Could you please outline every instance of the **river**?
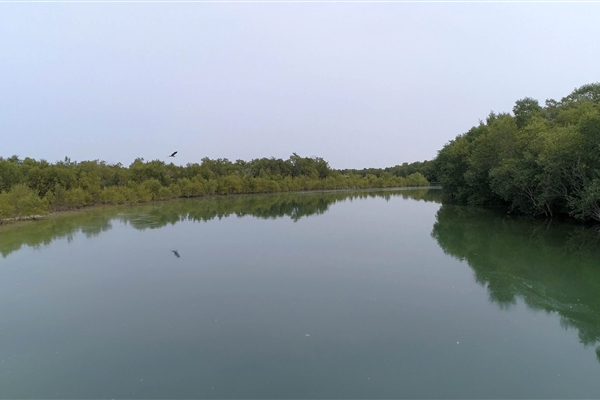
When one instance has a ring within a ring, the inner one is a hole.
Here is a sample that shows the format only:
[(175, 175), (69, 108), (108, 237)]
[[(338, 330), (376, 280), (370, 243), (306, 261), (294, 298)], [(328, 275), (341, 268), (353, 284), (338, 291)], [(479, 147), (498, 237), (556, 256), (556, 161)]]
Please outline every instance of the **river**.
[(91, 209), (0, 228), (0, 398), (600, 398), (600, 235), (596, 229), (568, 223), (540, 221), (476, 207), (441, 205), (438, 189), (404, 189), (215, 197), (165, 202), (139, 206)]

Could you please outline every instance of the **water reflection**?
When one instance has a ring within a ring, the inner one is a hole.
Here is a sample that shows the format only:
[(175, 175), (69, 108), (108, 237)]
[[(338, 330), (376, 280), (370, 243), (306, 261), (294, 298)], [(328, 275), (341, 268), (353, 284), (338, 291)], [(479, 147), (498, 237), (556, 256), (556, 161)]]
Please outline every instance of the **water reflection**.
[[(480, 208), (443, 205), (438, 212), (432, 234), (446, 254), (468, 262), (474, 272), (476, 281), (487, 288), (491, 301), (503, 308), (510, 308), (520, 297), (530, 308), (560, 315), (562, 327), (577, 329), (580, 341), (586, 346), (598, 346), (600, 342), (600, 239), (598, 231), (584, 226), (561, 223), (547, 223), (525, 218), (512, 218), (504, 214)], [(600, 347), (596, 347), (596, 353), (600, 363)]]
[[(0, 253), (4, 258), (24, 245), (34, 247), (50, 244), (53, 240), (65, 238), (70, 241), (79, 231), (88, 237), (93, 237), (112, 228), (111, 221), (116, 219), (139, 230), (154, 229), (184, 221), (202, 222), (234, 215), (239, 217), (250, 216), (266, 219), (290, 217), (295, 222), (301, 218), (325, 213), (333, 203), (378, 197), (389, 200), (393, 197), (409, 198), (420, 201), (438, 202), (439, 191), (432, 189), (402, 189), (397, 190), (342, 191), (326, 192), (291, 193), (239, 196), (222, 196), (198, 199), (180, 200), (137, 206), (125, 206), (86, 210), (70, 215), (64, 215), (27, 223), (22, 226), (5, 226), (0, 233)], [(178, 253), (174, 251), (175, 256), (179, 257)]]
[[(260, 196), (239, 196), (158, 203), (145, 206), (97, 209), (8, 228), (0, 232), (0, 246), (8, 252), (24, 244), (36, 246), (63, 237), (40, 252), (22, 251), (0, 261), (3, 320), (0, 329), (0, 398), (283, 398), (403, 398), (564, 397), (597, 398), (600, 391), (595, 349), (599, 345), (597, 249), (595, 233), (576, 226), (546, 225), (471, 208), (450, 207), (410, 200), (436, 201), (436, 190), (308, 193)], [(467, 267), (440, 253), (438, 242), (447, 253), (471, 263), (478, 285)], [(567, 333), (555, 328), (561, 316), (565, 327), (576, 328)], [(83, 238), (111, 229), (109, 233), (89, 241)], [(577, 342), (576, 333), (591, 347), (586, 349)], [(229, 216), (250, 216), (254, 218), (214, 220)], [(522, 299), (532, 308), (552, 313), (530, 312)], [(285, 218), (276, 222), (255, 218)], [(77, 237), (71, 246), (64, 238)], [(429, 237), (438, 210), (434, 233)], [(327, 212), (322, 218), (309, 217)]]

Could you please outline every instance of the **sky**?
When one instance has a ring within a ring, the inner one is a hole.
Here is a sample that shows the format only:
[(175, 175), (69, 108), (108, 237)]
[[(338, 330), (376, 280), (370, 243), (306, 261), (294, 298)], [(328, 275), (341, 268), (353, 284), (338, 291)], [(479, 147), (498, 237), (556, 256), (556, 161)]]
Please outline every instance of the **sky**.
[[(0, 3), (0, 158), (15, 155), (54, 162), (67, 156), (76, 161), (97, 160), (128, 165), (135, 159), (175, 161), (179, 165), (201, 161), (202, 157), (250, 160), (265, 157), (287, 158), (294, 152), (304, 157), (322, 156), (334, 168), (384, 167), (434, 158), (444, 144), (484, 120), (490, 112), (510, 112), (516, 100), (529, 96), (541, 101), (563, 98), (578, 86), (600, 81), (600, 3), (336, 3), (332, 2), (214, 3), (125, 2), (117, 3)], [(176, 158), (167, 158), (174, 150), (179, 152)]]

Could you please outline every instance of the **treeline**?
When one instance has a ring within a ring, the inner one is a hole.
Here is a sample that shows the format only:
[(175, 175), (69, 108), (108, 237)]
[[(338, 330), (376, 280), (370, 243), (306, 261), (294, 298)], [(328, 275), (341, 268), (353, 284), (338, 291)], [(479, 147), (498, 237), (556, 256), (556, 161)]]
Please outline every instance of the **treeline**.
[(491, 114), (477, 126), (448, 143), (441, 149), (433, 163), (436, 179), (442, 184), (445, 200), (458, 203), (473, 204), (502, 204), (522, 213), (547, 216), (566, 215), (582, 220), (600, 221), (600, 83), (583, 85), (559, 101), (549, 99), (543, 107), (535, 99), (527, 98), (517, 101), (511, 113)]
[(321, 158), (301, 157), (294, 153), (289, 159), (263, 158), (250, 161), (219, 159), (202, 158), (201, 163), (191, 163), (181, 167), (159, 160), (147, 161), (139, 157), (128, 168), (120, 164), (108, 164), (99, 160), (75, 162), (67, 158), (55, 163), (27, 158), (22, 160), (16, 156), (5, 159), (0, 156), (0, 220), (42, 215), (51, 211), (65, 210), (100, 204), (132, 204), (173, 198), (218, 195), (342, 189), (353, 188), (377, 188), (419, 186), (425, 186), (429, 183), (419, 172), (403, 177), (388, 175), (383, 176), (343, 173), (329, 167), (328, 163)]
[(340, 170), (341, 173), (346, 174), (353, 174), (361, 176), (373, 175), (377, 177), (402, 177), (406, 178), (416, 173), (423, 175), (429, 182), (436, 182), (437, 179), (433, 161), (419, 161), (411, 163), (405, 163), (391, 167), (381, 168), (365, 168), (360, 170), (356, 169), (346, 169)]

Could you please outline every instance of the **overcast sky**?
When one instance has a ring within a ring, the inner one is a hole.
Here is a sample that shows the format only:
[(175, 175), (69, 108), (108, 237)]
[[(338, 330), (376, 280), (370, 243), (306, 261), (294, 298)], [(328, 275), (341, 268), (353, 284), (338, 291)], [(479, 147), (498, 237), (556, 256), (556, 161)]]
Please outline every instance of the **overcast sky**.
[(128, 165), (137, 157), (167, 160), (165, 156), (178, 149), (177, 163), (199, 162), (202, 157), (250, 160), (261, 157), (287, 158), (292, 154), (323, 157), (335, 168), (383, 167), (432, 158), (446, 142), (485, 119), (491, 110), (510, 112), (516, 100), (528, 96), (541, 100), (562, 97), (583, 84), (600, 81), (600, 4), (464, 3), (139, 3), (0, 3), (0, 156), (32, 157), (56, 161), (67, 156), (76, 161), (95, 159)]

